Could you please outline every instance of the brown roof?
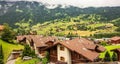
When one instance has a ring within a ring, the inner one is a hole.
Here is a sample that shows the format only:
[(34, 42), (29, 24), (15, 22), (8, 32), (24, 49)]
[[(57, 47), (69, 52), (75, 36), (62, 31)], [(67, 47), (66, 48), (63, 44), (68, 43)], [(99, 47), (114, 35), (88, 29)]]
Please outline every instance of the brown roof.
[[(74, 51), (84, 56), (84, 57), (87, 58), (88, 60), (90, 60), (90, 61), (94, 61), (94, 59), (96, 59), (99, 56), (99, 53), (89, 50), (88, 48), (92, 48), (92, 49), (95, 48), (96, 45), (93, 44), (93, 42), (87, 39), (84, 38), (76, 38), (72, 40), (65, 40), (65, 41), (58, 42), (52, 46), (58, 45), (57, 44), (60, 44), (68, 48), (68, 49), (70, 49), (71, 51)], [(90, 46), (87, 48), (86, 46)], [(85, 46), (85, 45), (87, 45)], [(93, 45), (95, 45), (93, 46)], [(53, 47), (51, 46), (51, 47)], [(94, 47), (92, 48), (92, 47)], [(91, 45), (92, 45), (92, 46)]]
[(2, 25), (0, 25), (0, 31), (4, 29), (4, 26)]
[(41, 35), (18, 35), (20, 36), (16, 36), (17, 40), (19, 41), (24, 39), (25, 38), (31, 42), (32, 39), (34, 38), (34, 39), (42, 37)]
[(26, 37), (22, 35), (19, 36), (16, 36), (17, 40), (17, 41), (21, 41), (22, 40)]
[(106, 50), (103, 46), (97, 45), (98, 46), (97, 49), (98, 50), (101, 52), (104, 52)]
[(21, 36), (17, 36), (17, 40), (20, 41), (24, 39), (25, 37), (29, 42), (33, 41), (35, 43), (36, 47), (43, 47), (47, 46), (46, 43), (50, 41), (55, 42), (57, 39), (57, 37), (53, 36), (44, 37), (40, 35), (19, 35)]
[(111, 50), (112, 51), (116, 51), (120, 52), (120, 48), (115, 49)]
[(115, 41), (120, 40), (120, 37), (118, 36), (114, 36), (116, 37), (113, 37), (109, 40), (111, 40)]
[(36, 47), (42, 47), (47, 46), (46, 43), (50, 41), (54, 43), (57, 39), (57, 38), (53, 36), (49, 36), (47, 37), (37, 38), (33, 38), (34, 44), (35, 42)]

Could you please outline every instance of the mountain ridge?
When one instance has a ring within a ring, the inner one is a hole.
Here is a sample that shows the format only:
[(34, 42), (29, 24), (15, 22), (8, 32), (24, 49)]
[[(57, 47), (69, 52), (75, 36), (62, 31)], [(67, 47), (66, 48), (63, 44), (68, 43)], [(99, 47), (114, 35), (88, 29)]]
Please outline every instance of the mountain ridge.
[(73, 6), (68, 6), (64, 8), (62, 8), (62, 5), (57, 5), (55, 8), (51, 9), (50, 9), (45, 6), (48, 6), (42, 3), (33, 1), (34, 2), (26, 1), (18, 1), (14, 2), (4, 1), (0, 1), (0, 23), (3, 24), (5, 22), (11, 24), (11, 26), (15, 25), (13, 24), (20, 21), (24, 19), (26, 20), (24, 21), (28, 21), (30, 18), (34, 23), (34, 24), (38, 23), (42, 23), (48, 21), (54, 20), (56, 19), (60, 19), (68, 17), (73, 17), (78, 16), (82, 14), (96, 14), (100, 15), (105, 18), (107, 19), (101, 20), (102, 21), (109, 21), (120, 17), (120, 7), (99, 7), (97, 8), (93, 7), (81, 8)]

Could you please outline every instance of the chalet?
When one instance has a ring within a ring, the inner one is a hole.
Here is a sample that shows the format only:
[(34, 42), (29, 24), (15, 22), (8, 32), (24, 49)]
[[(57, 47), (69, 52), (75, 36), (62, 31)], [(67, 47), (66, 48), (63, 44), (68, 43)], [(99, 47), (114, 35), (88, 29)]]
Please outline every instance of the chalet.
[(115, 36), (115, 37), (110, 38), (110, 44), (120, 44), (120, 37), (119, 36)]
[(50, 58), (50, 62), (58, 62), (56, 61), (66, 62), (68, 64), (74, 64), (78, 63), (93, 62), (98, 61), (99, 53), (100, 52), (106, 51), (105, 50), (105, 48), (99, 45), (96, 45), (91, 41), (84, 38), (76, 38), (72, 40), (68, 40), (57, 42), (51, 46), (47, 47), (48, 48), (44, 49), (48, 51), (50, 55), (49, 54)]
[(118, 49), (110, 50), (113, 51), (116, 53), (117, 53), (117, 61), (120, 61), (120, 48)]
[[(57, 38), (53, 36), (44, 37), (40, 35), (23, 35), (15, 37), (17, 38), (17, 40), (16, 38), (17, 42), (24, 44), (28, 44), (31, 48), (31, 49), (35, 50), (35, 53), (40, 57), (44, 57), (45, 51), (41, 49), (47, 48), (45, 47), (50, 46), (54, 43), (52, 42), (54, 42), (58, 39)], [(49, 43), (48, 44), (48, 42), (49, 42)]]
[(47, 37), (37, 38), (33, 38), (34, 46), (35, 51), (38, 56), (40, 57), (44, 57), (45, 55), (45, 51), (47, 50), (44, 50), (46, 47), (54, 45), (52, 44), (57, 41), (57, 38), (53, 36), (49, 36)]

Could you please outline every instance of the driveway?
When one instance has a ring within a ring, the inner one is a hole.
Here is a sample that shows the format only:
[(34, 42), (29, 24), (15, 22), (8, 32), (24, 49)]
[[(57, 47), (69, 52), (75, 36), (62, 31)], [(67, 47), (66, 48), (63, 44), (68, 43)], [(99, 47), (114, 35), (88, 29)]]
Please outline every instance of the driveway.
[(10, 60), (5, 64), (15, 64), (15, 59), (11, 60)]

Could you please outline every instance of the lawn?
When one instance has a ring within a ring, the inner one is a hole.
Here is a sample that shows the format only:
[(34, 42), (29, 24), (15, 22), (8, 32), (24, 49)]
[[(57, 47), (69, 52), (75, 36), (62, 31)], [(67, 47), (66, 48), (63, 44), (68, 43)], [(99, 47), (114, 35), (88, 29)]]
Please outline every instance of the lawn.
[(30, 60), (26, 60), (26, 61), (21, 60), (21, 58), (18, 58), (15, 63), (16, 64), (35, 64), (41, 61), (40, 60), (40, 59), (35, 58)]
[(104, 52), (100, 54), (100, 58), (104, 58), (106, 52), (107, 50), (110, 54), (111, 57), (113, 53), (112, 51), (109, 51), (115, 49), (120, 48), (120, 44), (117, 45), (115, 45), (105, 46), (106, 49), (108, 49)]
[(23, 49), (24, 47), (24, 46), (16, 44), (10, 44), (4, 41), (3, 42), (0, 38), (0, 44), (2, 44), (4, 56), (4, 62), (6, 62), (8, 57), (9, 57), (9, 56), (11, 52), (11, 51), (15, 49), (16, 50)]

